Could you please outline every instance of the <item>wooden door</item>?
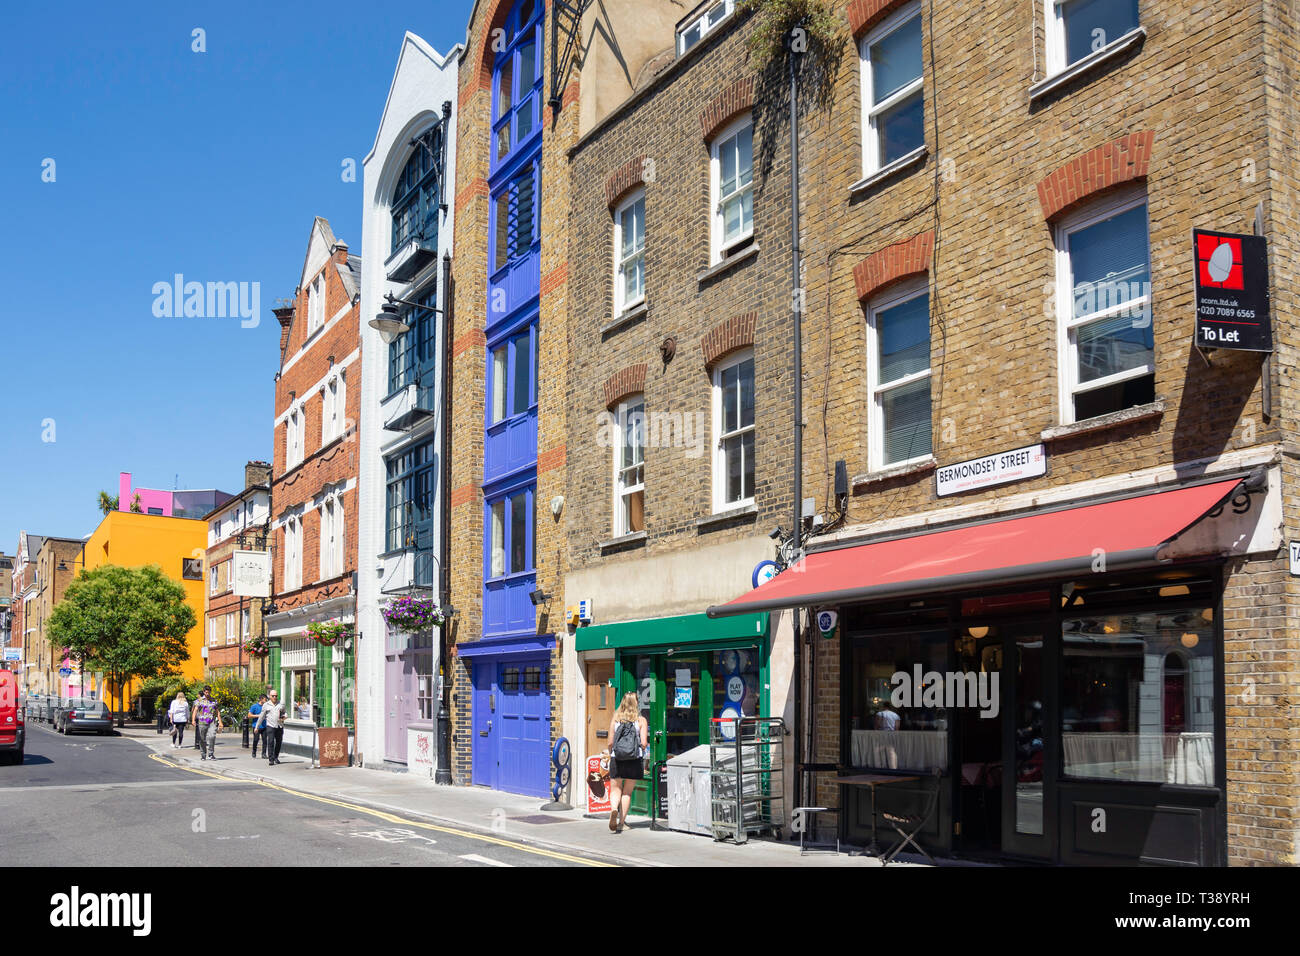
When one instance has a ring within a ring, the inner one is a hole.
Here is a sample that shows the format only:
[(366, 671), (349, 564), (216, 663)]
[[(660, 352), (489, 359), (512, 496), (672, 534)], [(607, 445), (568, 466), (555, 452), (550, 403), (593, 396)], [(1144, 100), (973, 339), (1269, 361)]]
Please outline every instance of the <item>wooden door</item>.
[(587, 666), (586, 710), (586, 756), (590, 757), (599, 753), (609, 746), (608, 729), (617, 705), (618, 694), (611, 684), (614, 674), (614, 660), (590, 661)]

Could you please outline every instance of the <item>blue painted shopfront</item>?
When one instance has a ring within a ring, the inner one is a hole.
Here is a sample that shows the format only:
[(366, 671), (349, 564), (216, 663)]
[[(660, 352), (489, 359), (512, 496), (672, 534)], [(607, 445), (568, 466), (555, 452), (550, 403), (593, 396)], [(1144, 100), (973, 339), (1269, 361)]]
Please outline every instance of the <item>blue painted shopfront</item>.
[(460, 648), (460, 657), (468, 659), (473, 675), (472, 728), (472, 784), (540, 797), (547, 796), (550, 784), (550, 756), (552, 732), (550, 714), (550, 653), (555, 643), (553, 635), (503, 640), (486, 639)]

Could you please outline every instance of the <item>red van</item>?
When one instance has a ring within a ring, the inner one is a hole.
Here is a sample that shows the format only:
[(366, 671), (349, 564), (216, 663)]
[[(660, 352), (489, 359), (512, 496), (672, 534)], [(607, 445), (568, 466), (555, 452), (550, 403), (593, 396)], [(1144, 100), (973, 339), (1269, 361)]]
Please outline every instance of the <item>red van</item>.
[(24, 723), (18, 708), (17, 680), (14, 673), (7, 670), (0, 670), (0, 755), (6, 755), (13, 763), (22, 764), (24, 757), (25, 735)]

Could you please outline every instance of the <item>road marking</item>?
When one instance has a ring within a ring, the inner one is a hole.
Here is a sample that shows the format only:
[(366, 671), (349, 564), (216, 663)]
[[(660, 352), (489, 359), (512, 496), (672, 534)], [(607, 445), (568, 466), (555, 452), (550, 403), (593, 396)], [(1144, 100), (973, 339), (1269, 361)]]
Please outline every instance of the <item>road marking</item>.
[[(8, 787), (0, 787), (0, 793), (7, 793), (33, 791), (52, 791), (71, 790), (91, 792), (124, 788), (146, 788), (206, 785), (206, 781), (184, 779), (167, 781), (134, 781), (115, 783), (103, 783), (99, 784), (89, 783), (58, 785), (39, 785)], [(228, 778), (216, 778), (223, 783), (234, 783), (239, 782)]]
[(512, 864), (492, 859), (476, 854), (465, 854), (458, 857), (460, 859), (474, 862), (486, 865), (500, 867), (512, 867)]
[[(599, 867), (613, 867), (617, 864), (596, 860), (588, 859), (465, 830), (406, 818), (360, 805), (332, 799), (274, 784), (263, 780), (255, 781), (262, 786), (294, 796), (338, 807), (394, 823), (452, 835), (514, 849), (522, 852), (580, 865)], [(170, 764), (188, 772), (226, 779), (218, 775), (177, 764)], [(171, 763), (160, 755), (150, 754), (153, 758), (165, 763)]]
[(219, 774), (180, 765), (173, 762), (155, 753), (150, 753), (149, 758), (170, 767), (183, 770), (220, 780), (227, 781), (232, 779)]

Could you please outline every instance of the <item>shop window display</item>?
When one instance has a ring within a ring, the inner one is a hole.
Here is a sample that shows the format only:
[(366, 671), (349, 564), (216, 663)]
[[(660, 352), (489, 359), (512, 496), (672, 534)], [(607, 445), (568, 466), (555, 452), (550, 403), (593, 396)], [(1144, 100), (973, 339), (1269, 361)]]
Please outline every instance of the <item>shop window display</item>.
[(1067, 777), (1213, 786), (1215, 782), (1215, 638), (1211, 608), (1182, 609), (1074, 617), (1063, 621), (1061, 718), (1064, 770)]
[(948, 636), (946, 629), (905, 634), (875, 636), (857, 639), (851, 648), (852, 696), (849, 723), (851, 764), (854, 768), (923, 771), (947, 769), (949, 714), (945, 707), (896, 705), (893, 701), (893, 675), (900, 672), (912, 676), (918, 667), (922, 673), (947, 671)]

